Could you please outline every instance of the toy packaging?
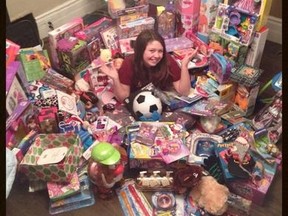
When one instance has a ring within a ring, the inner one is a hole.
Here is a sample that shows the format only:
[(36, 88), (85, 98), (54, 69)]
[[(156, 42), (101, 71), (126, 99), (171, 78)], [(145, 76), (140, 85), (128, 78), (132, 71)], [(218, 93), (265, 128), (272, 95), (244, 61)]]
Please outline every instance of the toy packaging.
[(54, 69), (50, 68), (49, 68), (47, 72), (45, 74), (39, 81), (45, 85), (46, 85), (53, 89), (65, 92), (67, 92), (73, 87), (74, 81), (70, 79), (55, 71)]
[(41, 79), (49, 68), (51, 68), (50, 60), (48, 54), (47, 50), (39, 51), (29, 50), (25, 49), (27, 50), (21, 50), (19, 56), (24, 69), (25, 74), (26, 74), (27, 81), (33, 81)]
[(75, 33), (83, 29), (84, 26), (82, 18), (75, 18), (75, 19), (53, 30), (49, 32), (48, 31), (48, 35), (50, 50), (50, 56), (52, 65), (54, 69), (60, 69), (59, 61), (57, 51), (57, 44), (59, 40), (64, 38), (68, 39), (69, 37), (74, 36)]
[(199, 19), (200, 6), (201, 0), (186, 0), (188, 1), (182, 0), (177, 0), (175, 4), (177, 12), (180, 14), (182, 26), (185, 30), (186, 31), (191, 31), (194, 33), (198, 32), (197, 31), (199, 21), (198, 17)]
[(217, 10), (219, 3), (221, 3), (224, 1), (222, 0), (201, 0), (200, 9), (199, 13), (200, 11), (199, 19), (197, 36), (202, 40), (207, 43), (208, 43), (208, 36), (214, 24)]
[(248, 51), (248, 47), (242, 44), (221, 36), (221, 34), (213, 32), (210, 32), (208, 42), (209, 48), (213, 50), (213, 51), (222, 55), (226, 58), (230, 60), (233, 64), (236, 67), (240, 66), (245, 63), (246, 56)]
[(74, 36), (81, 40), (83, 40), (87, 42), (88, 44), (95, 40), (96, 39), (100, 39), (101, 47), (105, 46), (101, 38), (100, 32), (109, 27), (112, 26), (112, 21), (110, 18), (104, 17), (100, 19), (82, 29), (82, 30), (75, 32)]
[(266, 41), (269, 31), (270, 30), (266, 27), (262, 27), (260, 30), (255, 32), (255, 34), (253, 42), (251, 44), (246, 57), (245, 64), (250, 65), (248, 66), (259, 68), (261, 62), (262, 56)]
[(139, 5), (139, 6), (127, 8), (126, 9), (117, 19), (117, 24), (120, 25), (126, 24), (127, 22), (134, 21), (140, 19), (146, 18), (148, 17), (149, 5)]
[(121, 39), (135, 37), (142, 31), (146, 29), (154, 29), (155, 19), (152, 17), (148, 17), (146, 18), (140, 19), (133, 21), (128, 22), (117, 26), (117, 34), (120, 40)]
[(19, 103), (21, 101), (28, 100), (26, 93), (28, 91), (24, 88), (24, 86), (20, 79), (19, 80), (18, 72), (21, 65), (19, 62), (11, 62), (9, 66), (7, 66), (6, 71), (6, 110), (9, 116), (12, 113)]
[(236, 42), (238, 42), (246, 46), (250, 45), (253, 39), (254, 34), (253, 34), (258, 19), (258, 15), (252, 15), (248, 13), (245, 13), (235, 8), (230, 7), (227, 5), (220, 3), (217, 12), (215, 23), (212, 29), (212, 31), (216, 32), (220, 34), (225, 38), (227, 38)]
[(17, 44), (8, 39), (6, 39), (6, 68), (11, 62), (15, 61), (16, 57), (17, 56), (20, 49), (20, 46)]
[(228, 60), (222, 55), (218, 53), (213, 53), (210, 57), (209, 70), (215, 78), (219, 83), (219, 84), (223, 84), (228, 82), (229, 80), (232, 68), (232, 63)]
[(59, 62), (59, 67), (64, 71), (69, 74), (75, 75), (76, 74), (84, 69), (90, 64), (90, 60), (89, 53), (87, 49), (87, 45), (86, 41), (78, 40), (78, 39), (74, 37), (69, 37), (71, 38), (66, 38), (60, 39), (57, 43), (57, 50)]
[(259, 16), (259, 18), (257, 22), (256, 31), (258, 31), (264, 26), (267, 24), (268, 18), (271, 8), (272, 4), (272, 0), (253, 1), (249, 0), (224, 0), (224, 3), (235, 7), (240, 9), (246, 12), (248, 12), (252, 14), (258, 14)]
[(165, 39), (165, 44), (167, 53), (168, 52), (172, 52), (172, 51), (186, 48), (193, 47), (193, 42), (187, 38), (185, 37), (177, 37), (175, 38)]

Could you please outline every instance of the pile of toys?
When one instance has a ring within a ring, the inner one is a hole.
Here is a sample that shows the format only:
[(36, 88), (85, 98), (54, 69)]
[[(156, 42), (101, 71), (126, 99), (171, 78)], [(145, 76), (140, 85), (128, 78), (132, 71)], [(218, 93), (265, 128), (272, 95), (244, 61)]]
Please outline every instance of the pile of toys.
[[(49, 46), (47, 50), (40, 47), (23, 48), (6, 38), (6, 148), (17, 160), (11, 173), (22, 172), (30, 180), (30, 191), (47, 190), (50, 199), (49, 214), (55, 214), (94, 205), (96, 196), (105, 200), (117, 195), (124, 215), (248, 215), (252, 202), (261, 205), (270, 186), (282, 162), (282, 154), (277, 145), (282, 133), (282, 72), (277, 74), (264, 86), (259, 80), (263, 72), (259, 66), (268, 30), (265, 26), (272, 1), (237, 0), (233, 1), (203, 0), (169, 1), (166, 6), (154, 6), (145, 1), (107, 1), (110, 17), (104, 17), (88, 25), (84, 25), (83, 18), (78, 18), (49, 32)], [(163, 92), (151, 83), (129, 97), (123, 104), (119, 103), (113, 93), (113, 82), (98, 69), (102, 63), (113, 64), (119, 69), (124, 58), (133, 53), (133, 42), (142, 29), (154, 29), (162, 35), (168, 52), (180, 64), (184, 54), (198, 48), (199, 52), (189, 65), (191, 73), (191, 92), (186, 98), (174, 92)], [(271, 98), (261, 98), (265, 89), (272, 87), (276, 94)], [(267, 104), (253, 117), (256, 101)], [(146, 191), (152, 192), (150, 203), (145, 196)], [(9, 181), (13, 183), (13, 174)]]

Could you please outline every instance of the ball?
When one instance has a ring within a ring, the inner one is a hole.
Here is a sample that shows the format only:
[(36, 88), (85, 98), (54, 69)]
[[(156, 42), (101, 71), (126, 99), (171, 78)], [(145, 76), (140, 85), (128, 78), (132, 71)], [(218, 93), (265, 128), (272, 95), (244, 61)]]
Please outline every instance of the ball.
[(159, 114), (157, 115), (161, 115), (162, 111), (162, 104), (160, 99), (154, 95), (152, 91), (141, 91), (140, 93), (136, 95), (133, 101), (133, 111), (137, 118), (139, 119), (143, 118), (150, 119), (153, 117), (153, 112), (155, 115), (155, 112)]

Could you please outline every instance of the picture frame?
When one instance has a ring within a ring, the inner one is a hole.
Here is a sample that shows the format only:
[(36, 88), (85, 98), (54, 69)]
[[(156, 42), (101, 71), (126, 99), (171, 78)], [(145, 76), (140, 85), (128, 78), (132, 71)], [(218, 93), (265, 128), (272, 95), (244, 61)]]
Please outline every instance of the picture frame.
[(116, 26), (112, 26), (100, 32), (100, 34), (104, 43), (105, 47), (111, 50), (114, 50), (119, 48), (119, 44), (118, 39), (117, 30)]

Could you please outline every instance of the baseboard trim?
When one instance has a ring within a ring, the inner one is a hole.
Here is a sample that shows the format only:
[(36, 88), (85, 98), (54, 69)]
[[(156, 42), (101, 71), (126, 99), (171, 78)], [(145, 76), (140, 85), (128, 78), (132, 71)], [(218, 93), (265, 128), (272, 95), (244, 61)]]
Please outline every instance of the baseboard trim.
[(42, 39), (48, 36), (48, 32), (51, 31), (51, 27), (50, 29), (49, 26), (48, 22), (51, 22), (54, 28), (60, 27), (62, 25), (72, 20), (73, 18), (82, 17), (99, 9), (103, 7), (104, 5), (104, 1), (100, 0), (70, 0), (36, 17), (35, 18), (37, 25), (39, 33), (40, 38)]
[(268, 29), (269, 27), (269, 32), (267, 38), (267, 40), (277, 43), (282, 45), (282, 18), (272, 17), (274, 16), (269, 16), (268, 18), (267, 25)]

